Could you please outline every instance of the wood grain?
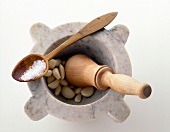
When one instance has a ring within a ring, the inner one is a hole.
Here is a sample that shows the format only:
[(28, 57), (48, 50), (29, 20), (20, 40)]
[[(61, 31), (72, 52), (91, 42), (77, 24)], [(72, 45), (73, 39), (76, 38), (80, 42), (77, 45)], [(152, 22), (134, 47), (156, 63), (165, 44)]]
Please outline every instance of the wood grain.
[(124, 94), (132, 95), (136, 95), (143, 99), (147, 98), (150, 96), (151, 92), (151, 88), (149, 84), (145, 83), (141, 83), (129, 76), (121, 74), (112, 74), (114, 73), (112, 69), (109, 67), (105, 65), (102, 66), (97, 64), (91, 59), (87, 56), (85, 55), (79, 54), (71, 57), (66, 63), (65, 68), (66, 74), (66, 78), (71, 84), (79, 87), (92, 86), (96, 87), (99, 90), (105, 90), (109, 88), (109, 87), (118, 92)]
[(116, 12), (113, 12), (106, 14), (95, 19), (90, 22), (78, 32), (63, 43), (51, 52), (44, 57), (48, 60), (54, 57), (55, 56), (67, 47), (77, 41), (97, 31), (98, 31), (106, 26), (113, 21), (115, 17), (116, 17), (118, 13)]

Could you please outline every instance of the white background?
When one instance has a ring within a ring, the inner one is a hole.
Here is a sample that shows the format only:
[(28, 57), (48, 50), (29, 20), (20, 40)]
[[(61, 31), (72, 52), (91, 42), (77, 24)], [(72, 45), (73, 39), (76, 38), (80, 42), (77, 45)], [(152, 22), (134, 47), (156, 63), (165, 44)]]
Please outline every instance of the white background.
[[(0, 80), (0, 132), (88, 132), (140, 132), (170, 132), (170, 13), (170, 0), (0, 0)], [(153, 87), (153, 92), (149, 99), (143, 100), (135, 96), (125, 96), (125, 101), (129, 106), (131, 110), (131, 113), (127, 120), (122, 123), (118, 124), (106, 116), (93, 121), (76, 123), (58, 119), (49, 115), (37, 122), (30, 120), (24, 112), (24, 106), (26, 102), (31, 96), (31, 94), (28, 89), (26, 83), (21, 83), (14, 81), (11, 77), (12, 70), (17, 62), (29, 53), (34, 44), (33, 43), (29, 33), (29, 28), (35, 23), (40, 22), (45, 24), (52, 28), (70, 22), (75, 22), (79, 21), (84, 22), (88, 22), (99, 16), (114, 11), (120, 12), (116, 18), (107, 28), (110, 28), (117, 24), (124, 24), (130, 29), (130, 35), (127, 42), (126, 47), (131, 60), (133, 71), (133, 77), (142, 82), (147, 82)]]

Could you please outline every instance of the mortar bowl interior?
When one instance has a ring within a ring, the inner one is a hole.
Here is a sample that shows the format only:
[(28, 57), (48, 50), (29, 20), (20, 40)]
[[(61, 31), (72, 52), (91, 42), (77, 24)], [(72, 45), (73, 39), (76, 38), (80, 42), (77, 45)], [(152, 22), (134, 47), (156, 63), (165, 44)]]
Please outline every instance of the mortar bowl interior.
[[(107, 47), (104, 43), (103, 40), (98, 39), (100, 38), (92, 37), (95, 35), (91, 35), (78, 41), (65, 49), (53, 58), (57, 59), (66, 60), (70, 57), (76, 54), (84, 54), (88, 56), (96, 62), (97, 64), (102, 65), (113, 65), (113, 60), (111, 55)], [(54, 90), (48, 88), (46, 80), (46, 77), (43, 77), (43, 81), (46, 83), (45, 88), (48, 94), (49, 94), (55, 98), (56, 99), (67, 104), (74, 105), (84, 105), (89, 104), (93, 102), (97, 101), (104, 97), (108, 92), (109, 90), (104, 91), (100, 91), (96, 89), (95, 90), (94, 94), (90, 97), (82, 97), (82, 99), (80, 103), (76, 103), (74, 100), (74, 98), (72, 99), (68, 99), (64, 98), (60, 93), (57, 97), (54, 93)], [(48, 54), (50, 52), (65, 41), (71, 36), (65, 36), (54, 43), (48, 47), (44, 55)]]

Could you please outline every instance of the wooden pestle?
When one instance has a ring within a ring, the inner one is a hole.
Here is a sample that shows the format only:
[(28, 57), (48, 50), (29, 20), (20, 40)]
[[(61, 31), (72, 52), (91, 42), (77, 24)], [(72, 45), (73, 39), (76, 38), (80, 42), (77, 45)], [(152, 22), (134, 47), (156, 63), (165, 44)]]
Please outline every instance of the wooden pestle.
[(75, 55), (68, 59), (65, 66), (66, 76), (66, 78), (71, 84), (79, 87), (92, 86), (96, 87), (99, 90), (105, 90), (109, 88), (109, 87), (118, 92), (124, 94), (133, 95), (137, 95), (141, 98), (144, 99), (149, 97), (152, 91), (150, 85), (146, 83), (141, 83), (137, 81), (131, 77), (126, 75), (120, 74), (114, 74), (114, 71), (109, 66), (103, 65), (99, 65), (95, 63), (92, 59), (85, 55), (79, 54), (77, 55)]

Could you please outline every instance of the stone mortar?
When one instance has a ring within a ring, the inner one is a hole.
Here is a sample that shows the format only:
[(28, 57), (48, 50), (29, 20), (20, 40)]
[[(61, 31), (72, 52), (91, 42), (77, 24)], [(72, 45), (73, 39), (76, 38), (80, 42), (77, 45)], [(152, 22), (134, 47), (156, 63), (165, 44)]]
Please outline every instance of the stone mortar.
[[(49, 90), (44, 77), (38, 80), (33, 82), (28, 82), (28, 86), (32, 94), (32, 96), (28, 101), (25, 106), (25, 112), (32, 120), (36, 121), (41, 119), (48, 114), (55, 116), (55, 117), (69, 121), (85, 121), (95, 119), (103, 116), (108, 115), (117, 122), (121, 122), (125, 120), (129, 116), (130, 112), (129, 108), (126, 104), (123, 99), (124, 95), (117, 92), (111, 89), (104, 91), (100, 91), (96, 90), (94, 95), (89, 98), (83, 98), (81, 103), (76, 103), (72, 100), (65, 99), (61, 96), (55, 97), (53, 93)], [(117, 25), (112, 28), (108, 30), (104, 29), (100, 31), (82, 39), (67, 48), (55, 57), (57, 58), (66, 59), (75, 54), (79, 53), (88, 55), (90, 57), (99, 64), (110, 65), (108, 66), (112, 67), (115, 73), (124, 74), (131, 76), (132, 71), (129, 57), (124, 46), (126, 42), (129, 35), (129, 31), (127, 27), (123, 25)], [(32, 38), (35, 44), (31, 51), (33, 53), (46, 54), (51, 51), (59, 45), (86, 25), (86, 23), (78, 22), (61, 25), (53, 29), (52, 29), (41, 23), (36, 23), (31, 27), (30, 32)]]

